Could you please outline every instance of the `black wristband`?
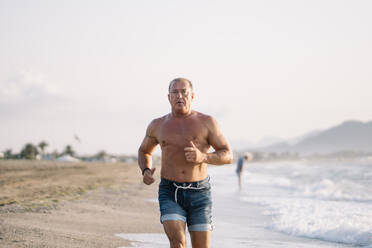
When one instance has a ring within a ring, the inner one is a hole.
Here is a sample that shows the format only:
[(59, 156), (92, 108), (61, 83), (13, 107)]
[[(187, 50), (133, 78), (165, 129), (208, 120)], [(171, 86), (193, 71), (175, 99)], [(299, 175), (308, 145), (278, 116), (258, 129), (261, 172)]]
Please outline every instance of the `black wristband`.
[(142, 174), (143, 176), (146, 170), (150, 170), (150, 168), (146, 168), (142, 170)]

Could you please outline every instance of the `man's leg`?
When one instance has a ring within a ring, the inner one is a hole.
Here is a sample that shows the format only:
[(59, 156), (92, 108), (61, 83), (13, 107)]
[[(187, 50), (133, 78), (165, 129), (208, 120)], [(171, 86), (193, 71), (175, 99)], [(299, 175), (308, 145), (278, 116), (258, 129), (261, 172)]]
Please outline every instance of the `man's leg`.
[(170, 248), (186, 248), (186, 238), (185, 233), (186, 223), (182, 221), (178, 220), (167, 220), (169, 221), (164, 221), (163, 224), (164, 230), (169, 240), (170, 244)]
[(189, 190), (188, 193), (189, 204), (187, 220), (188, 228), (190, 235), (193, 248), (209, 248), (210, 243), (210, 239), (212, 227), (211, 222), (212, 224), (211, 216), (212, 218), (212, 203), (209, 178), (206, 179), (198, 183), (198, 190)]
[(210, 236), (211, 232), (209, 231), (191, 231), (190, 234), (192, 244), (192, 248), (209, 248), (210, 242)]
[(238, 176), (238, 180), (239, 188), (240, 192), (242, 189), (242, 181), (241, 183), (242, 177), (242, 176), (241, 172)]

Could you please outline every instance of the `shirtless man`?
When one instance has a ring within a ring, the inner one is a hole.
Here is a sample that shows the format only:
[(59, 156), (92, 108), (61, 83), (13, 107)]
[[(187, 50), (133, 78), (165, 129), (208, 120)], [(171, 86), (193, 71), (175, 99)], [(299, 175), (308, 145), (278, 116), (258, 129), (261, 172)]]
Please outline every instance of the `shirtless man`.
[[(159, 143), (162, 151), (161, 168), (161, 181), (159, 185), (159, 202), (161, 214), (161, 221), (172, 248), (186, 248), (186, 242), (185, 228), (187, 223), (193, 248), (208, 248), (210, 243), (211, 219), (211, 209), (212, 205), (209, 180), (207, 169), (208, 164), (220, 165), (232, 163), (232, 153), (229, 145), (222, 134), (215, 120), (210, 116), (191, 110), (191, 103), (194, 98), (192, 85), (189, 80), (182, 78), (176, 78), (170, 82), (168, 98), (171, 106), (171, 113), (153, 120), (148, 126), (145, 137), (139, 149), (138, 156), (138, 161), (143, 177), (143, 182), (149, 186), (155, 181), (153, 177), (155, 170), (152, 166), (152, 152)], [(214, 152), (208, 152), (210, 147), (214, 148)]]

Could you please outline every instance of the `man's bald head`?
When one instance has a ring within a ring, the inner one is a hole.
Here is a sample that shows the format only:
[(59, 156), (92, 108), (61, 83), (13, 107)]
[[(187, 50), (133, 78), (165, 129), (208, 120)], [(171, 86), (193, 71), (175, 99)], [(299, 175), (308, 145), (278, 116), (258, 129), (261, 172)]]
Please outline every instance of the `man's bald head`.
[(176, 78), (172, 80), (169, 85), (169, 93), (174, 83), (178, 82), (182, 82), (183, 81), (188, 83), (192, 92), (193, 92), (193, 86), (190, 80), (189, 80), (185, 78)]

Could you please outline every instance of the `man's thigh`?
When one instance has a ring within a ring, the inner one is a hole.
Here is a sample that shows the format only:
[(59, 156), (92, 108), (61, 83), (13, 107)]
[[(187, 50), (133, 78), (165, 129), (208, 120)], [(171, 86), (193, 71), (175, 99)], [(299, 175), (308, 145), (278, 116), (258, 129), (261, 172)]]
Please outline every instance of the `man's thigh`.
[(211, 231), (191, 231), (190, 234), (192, 245), (193, 248), (209, 248), (210, 242)]
[(178, 220), (168, 220), (163, 222), (163, 227), (166, 234), (171, 244), (182, 244), (185, 248), (186, 246), (186, 237), (185, 233), (186, 223), (182, 221)]

